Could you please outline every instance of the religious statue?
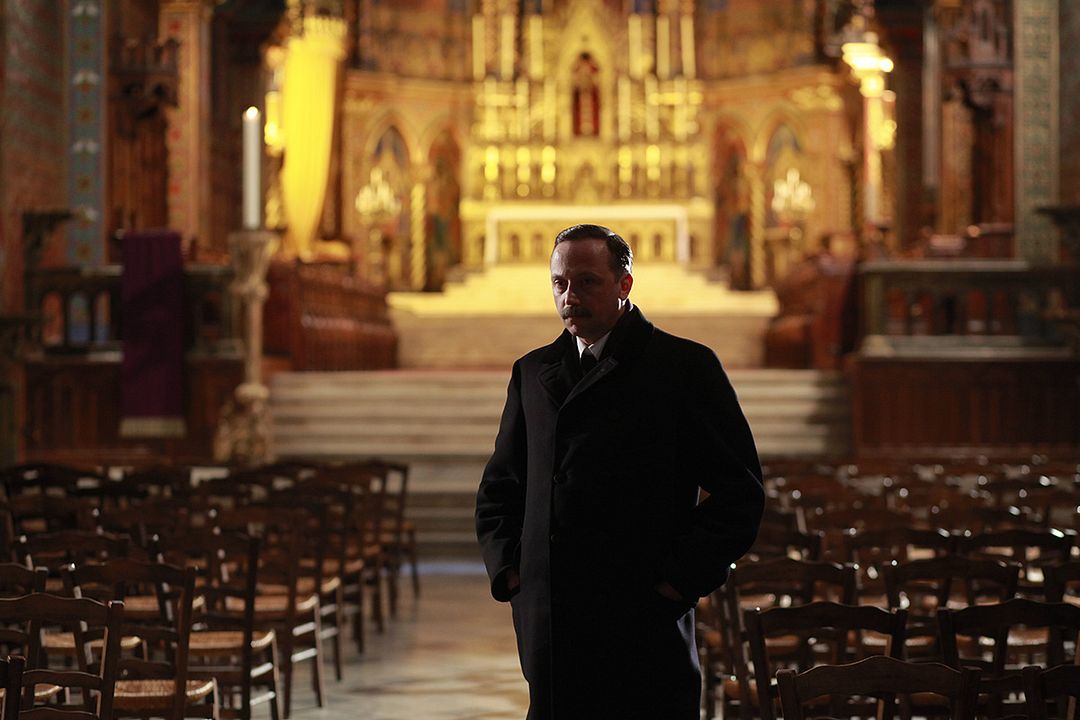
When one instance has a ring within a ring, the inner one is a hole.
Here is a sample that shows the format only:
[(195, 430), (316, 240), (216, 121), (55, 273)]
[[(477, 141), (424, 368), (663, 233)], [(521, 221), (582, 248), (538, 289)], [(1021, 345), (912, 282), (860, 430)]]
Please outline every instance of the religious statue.
[(599, 74), (599, 67), (588, 52), (584, 52), (579, 57), (573, 68), (573, 133), (575, 137), (594, 137), (599, 135), (599, 91), (597, 79)]

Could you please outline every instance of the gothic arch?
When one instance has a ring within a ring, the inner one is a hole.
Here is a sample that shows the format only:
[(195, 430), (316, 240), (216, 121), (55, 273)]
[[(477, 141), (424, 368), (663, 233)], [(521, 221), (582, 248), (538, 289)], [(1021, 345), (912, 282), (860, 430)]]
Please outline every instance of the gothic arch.
[(785, 103), (777, 106), (770, 110), (761, 125), (752, 145), (748, 147), (751, 160), (756, 163), (761, 163), (765, 162), (769, 145), (778, 129), (785, 126), (791, 129), (801, 147), (805, 147), (805, 139), (807, 135), (807, 129), (802, 119), (796, 111)]
[(464, 149), (468, 143), (468, 138), (454, 122), (450, 113), (442, 112), (437, 115), (428, 123), (420, 134), (419, 147), (424, 161), (429, 158), (434, 144), (445, 135), (449, 135), (458, 147)]
[(375, 154), (378, 144), (389, 130), (394, 129), (401, 137), (407, 152), (408, 164), (411, 166), (423, 161), (423, 156), (420, 151), (420, 145), (411, 126), (399, 112), (393, 109), (389, 109), (374, 117), (368, 125), (369, 128), (363, 148), (362, 159), (364, 163), (370, 163)]

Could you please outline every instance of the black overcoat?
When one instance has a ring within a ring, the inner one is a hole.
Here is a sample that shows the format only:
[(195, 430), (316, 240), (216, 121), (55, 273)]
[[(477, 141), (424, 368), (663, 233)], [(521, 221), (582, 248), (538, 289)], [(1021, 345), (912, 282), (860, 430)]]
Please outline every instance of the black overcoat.
[[(530, 689), (529, 720), (613, 719), (698, 720), (700, 676), (694, 638), (693, 604), (666, 600), (653, 587), (665, 580), (690, 601), (708, 594), (725, 582), (729, 566), (753, 544), (764, 506), (761, 472), (753, 439), (734, 392), (715, 354), (703, 345), (657, 330), (635, 306), (625, 313), (612, 332), (598, 365), (582, 379), (575, 339), (566, 331), (552, 344), (529, 353), (514, 364), (495, 448), (479, 487), (476, 514), (478, 535), (495, 599), (511, 602), (521, 664)], [(510, 593), (505, 574), (513, 567), (521, 577), (520, 590)], [(699, 503), (699, 486), (710, 495)]]

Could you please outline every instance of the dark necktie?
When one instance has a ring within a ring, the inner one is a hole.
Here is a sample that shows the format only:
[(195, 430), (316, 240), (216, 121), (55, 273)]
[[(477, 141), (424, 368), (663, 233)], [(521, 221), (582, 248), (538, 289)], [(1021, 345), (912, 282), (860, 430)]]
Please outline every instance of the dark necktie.
[(582, 352), (580, 359), (582, 374), (587, 375), (597, 364), (597, 359), (588, 348)]

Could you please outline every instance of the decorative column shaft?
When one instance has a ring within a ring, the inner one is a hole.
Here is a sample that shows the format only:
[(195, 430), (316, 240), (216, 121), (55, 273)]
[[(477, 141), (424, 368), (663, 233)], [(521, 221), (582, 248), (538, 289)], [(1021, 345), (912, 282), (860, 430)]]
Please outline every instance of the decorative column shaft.
[(164, 0), (160, 10), (160, 35), (163, 40), (171, 38), (178, 42), (179, 85), (177, 107), (166, 110), (169, 129), (166, 138), (168, 153), (168, 224), (185, 238), (195, 237), (201, 249), (209, 240), (209, 232), (210, 106), (210, 53), (211, 49), (210, 26), (214, 2), (210, 0)]
[(105, 258), (104, 227), (105, 183), (106, 116), (106, 3), (95, 0), (83, 0), (71, 4), (68, 28), (70, 54), (70, 72), (68, 118), (70, 137), (68, 179), (68, 205), (80, 213), (80, 220), (68, 228), (67, 261), (72, 265), (95, 265), (103, 263)]
[(1036, 207), (1056, 204), (1059, 199), (1059, 49), (1059, 15), (1058, 0), (1025, 0), (1015, 3), (1015, 92), (1016, 252), (1019, 257), (1040, 264), (1056, 262), (1059, 254), (1059, 237), (1050, 218), (1037, 213)]

